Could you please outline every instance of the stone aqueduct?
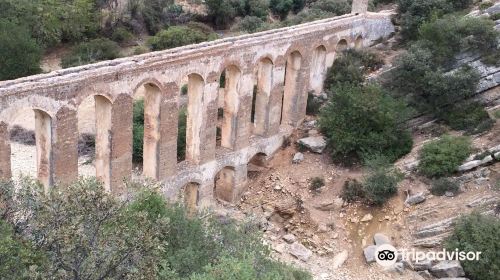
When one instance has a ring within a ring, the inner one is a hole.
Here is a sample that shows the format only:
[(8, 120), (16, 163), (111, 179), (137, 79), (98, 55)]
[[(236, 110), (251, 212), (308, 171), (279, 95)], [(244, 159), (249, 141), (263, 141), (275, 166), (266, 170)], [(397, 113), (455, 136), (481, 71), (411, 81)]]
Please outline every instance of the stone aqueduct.
[[(372, 42), (395, 31), (388, 13), (367, 13), (367, 0), (355, 0), (351, 14), (290, 27), (230, 38), (52, 72), (0, 83), (0, 179), (11, 179), (9, 122), (17, 110), (28, 107), (35, 111), (37, 177), (47, 189), (55, 183), (66, 183), (78, 178), (78, 139), (77, 110), (80, 103), (89, 96), (95, 97), (96, 156), (96, 177), (103, 181), (109, 191), (119, 194), (123, 192), (124, 181), (132, 176), (132, 120), (133, 96), (140, 88), (144, 93), (145, 107), (144, 122), (143, 175), (161, 181), (166, 197), (177, 199), (181, 193), (189, 205), (207, 206), (213, 204), (215, 196), (230, 201), (238, 197), (244, 190), (247, 178), (247, 165), (250, 161), (272, 155), (281, 145), (284, 138), (304, 119), (308, 90), (320, 91), (327, 67), (332, 64), (338, 51), (345, 48), (367, 46)], [(177, 162), (177, 134), (180, 88), (187, 81), (188, 86), (186, 160)], [(216, 145), (216, 127), (219, 103), (223, 104), (224, 113), (220, 145)], [(224, 70), (226, 74), (226, 84), (221, 102), (219, 93), (219, 79)], [(215, 191), (214, 182), (216, 175), (222, 182)], [(253, 100), (253, 86), (257, 86), (257, 97)], [(252, 101), (256, 105), (252, 123)]]

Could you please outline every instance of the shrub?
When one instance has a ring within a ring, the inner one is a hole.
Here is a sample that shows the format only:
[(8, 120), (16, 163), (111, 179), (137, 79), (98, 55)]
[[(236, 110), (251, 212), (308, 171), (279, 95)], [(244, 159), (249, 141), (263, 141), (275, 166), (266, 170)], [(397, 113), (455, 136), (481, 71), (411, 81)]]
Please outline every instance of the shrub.
[(185, 84), (181, 87), (181, 95), (187, 95), (188, 91), (188, 86), (189, 85)]
[(494, 111), (493, 114), (493, 115), (496, 119), (500, 119), (500, 109), (498, 109)]
[(424, 175), (428, 177), (440, 177), (449, 175), (455, 172), (462, 163), (469, 155), (471, 152), (471, 143), (468, 137), (457, 137), (445, 135), (441, 139), (433, 141), (424, 145), (419, 155), (419, 163), (418, 170)]
[(390, 166), (390, 160), (384, 156), (378, 155), (371, 155), (366, 160), (365, 164), (369, 167), (370, 171), (369, 175), (365, 177), (363, 183), (362, 182), (363, 188), (364, 196), (369, 204), (378, 205), (383, 205), (386, 201), (397, 193), (397, 185), (403, 178), (403, 174), (398, 170)]
[(9, 280), (14, 280), (18, 279), (25, 280), (32, 279), (33, 274), (40, 273), (40, 267), (45, 265), (45, 257), (42, 252), (37, 250), (28, 242), (24, 242), (16, 235), (12, 226), (7, 223), (2, 219), (0, 219), (0, 259), (2, 260), (0, 263), (0, 275), (2, 275), (2, 279)]
[(152, 49), (156, 51), (166, 49), (178, 47), (186, 45), (198, 43), (206, 41), (212, 39), (201, 31), (184, 26), (172, 26), (165, 30), (163, 30), (156, 34), (154, 37), (150, 38), (148, 42)]
[(122, 27), (117, 27), (113, 32), (111, 36), (111, 39), (116, 42), (121, 44), (125, 44), (130, 42), (133, 38), (134, 37), (132, 33), (130, 33), (127, 29)]
[(348, 85), (338, 88), (332, 89), (330, 100), (322, 109), (320, 113), (319, 122), (321, 128), (327, 138), (334, 156), (345, 156), (354, 155), (361, 159), (368, 155), (379, 154), (386, 156), (392, 161), (397, 159), (411, 150), (412, 146), (412, 139), (409, 133), (404, 127), (403, 122), (406, 118), (406, 108), (404, 103), (393, 98), (378, 86), (370, 85), (364, 87)]
[(432, 194), (437, 196), (441, 196), (445, 195), (446, 192), (451, 192), (455, 194), (459, 191), (459, 187), (457, 183), (457, 182), (454, 181), (447, 178), (439, 178), (441, 179), (434, 180), (432, 183), (431, 189), (430, 190)]
[(309, 92), (308, 94), (306, 110), (306, 114), (309, 115), (317, 115), (319, 112), (322, 103), (319, 98), (315, 96), (312, 92)]
[(320, 177), (313, 177), (311, 180), (311, 182), (309, 188), (310, 190), (315, 191), (319, 190), (321, 187), (325, 186), (325, 183), (324, 178)]
[(33, 38), (32, 39), (27, 28), (8, 22), (4, 20), (0, 20), (0, 38), (2, 38), (0, 44), (0, 80), (6, 80), (13, 79), (34, 74), (41, 72), (40, 66), (41, 54), (41, 50)]
[(71, 52), (67, 56), (63, 57), (61, 65), (64, 68), (76, 66), (98, 62), (98, 61), (109, 60), (117, 58), (120, 56), (119, 51), (119, 47), (116, 42), (106, 39), (95, 39), (86, 43), (82, 43), (73, 48)]
[(137, 163), (141, 163), (143, 160), (143, 155), (144, 133), (144, 101), (145, 100), (141, 99), (134, 102), (133, 107), (133, 151), (132, 156), (133, 162)]
[(468, 252), (468, 251), (481, 252), (479, 260), (468, 261), (466, 260), (461, 262), (467, 277), (473, 280), (492, 280), (497, 279), (500, 272), (500, 240), (497, 233), (500, 232), (500, 222), (497, 218), (476, 213), (471, 214), (463, 217), (456, 223), (453, 233), (446, 241), (445, 246), (447, 250), (452, 251), (458, 250)]
[(328, 88), (335, 87), (348, 83), (355, 85), (360, 84), (364, 81), (364, 75), (371, 71), (379, 69), (383, 64), (382, 59), (375, 54), (367, 51), (350, 49), (344, 52), (340, 57), (336, 59), (332, 66), (328, 70), (325, 80), (325, 84)]
[(490, 18), (491, 20), (495, 21), (500, 20), (500, 13), (497, 13), (490, 16)]
[(245, 31), (249, 33), (253, 33), (259, 31), (262, 27), (264, 25), (264, 21), (258, 17), (254, 16), (246, 16), (232, 28), (235, 30), (240, 31)]
[(448, 109), (442, 111), (439, 115), (442, 120), (452, 128), (456, 130), (465, 130), (467, 134), (474, 134), (481, 133), (492, 128), (494, 124), (494, 122), (489, 116), (487, 112), (484, 107), (477, 103), (473, 102), (463, 102), (452, 106)]
[(211, 19), (214, 24), (219, 27), (225, 27), (232, 22), (235, 17), (237, 13), (230, 0), (206, 0), (205, 3), (207, 7), (207, 11), (208, 15)]
[(479, 6), (480, 9), (483, 10), (487, 9), (493, 6), (494, 4), (493, 2), (487, 1), (485, 2), (481, 2)]
[(327, 12), (329, 12), (336, 15), (342, 15), (347, 14), (351, 12), (351, 6), (348, 1), (338, 0), (320, 0), (313, 2), (310, 6), (311, 9), (315, 9), (320, 10)]
[(187, 117), (187, 112), (186, 108), (182, 108), (184, 109), (179, 110), (178, 121), (178, 128), (177, 149), (177, 159), (179, 160), (183, 160), (185, 159), (186, 147), (186, 139)]
[(284, 20), (282, 20), (280, 24), (276, 24), (270, 26), (270, 29), (274, 28), (278, 28), (286, 26), (291, 26), (304, 23), (322, 19), (331, 17), (335, 16), (335, 14), (321, 10), (317, 9), (310, 9), (306, 8), (301, 11), (295, 15), (289, 16)]
[(146, 53), (150, 51), (149, 48), (142, 46), (137, 46), (139, 47), (135, 47), (133, 51), (133, 55), (138, 55)]
[(346, 180), (344, 183), (342, 192), (341, 197), (344, 200), (348, 202), (352, 202), (357, 201), (365, 197), (365, 193), (363, 189), (363, 185), (361, 183), (354, 179), (351, 180)]
[(290, 11), (292, 10), (294, 0), (270, 0), (270, 8), (273, 13), (279, 16), (280, 16), (281, 19), (285, 19)]

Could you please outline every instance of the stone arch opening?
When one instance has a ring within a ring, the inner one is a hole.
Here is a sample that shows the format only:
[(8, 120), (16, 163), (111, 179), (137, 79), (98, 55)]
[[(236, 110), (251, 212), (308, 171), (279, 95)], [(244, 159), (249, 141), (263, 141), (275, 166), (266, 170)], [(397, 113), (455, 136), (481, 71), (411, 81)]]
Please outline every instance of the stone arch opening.
[(298, 105), (299, 97), (301, 93), (298, 89), (298, 80), (302, 65), (302, 55), (298, 51), (294, 51), (288, 56), (286, 64), (284, 92), (282, 106), (282, 114), (280, 123), (289, 124), (293, 122), (296, 117), (295, 115), (298, 110)]
[(312, 60), (310, 74), (310, 90), (312, 90), (319, 95), (323, 90), (323, 84), (325, 77), (327, 68), (326, 65), (326, 59), (327, 51), (325, 46), (321, 45), (314, 50)]
[(252, 106), (252, 115), (251, 120), (253, 124), (253, 133), (261, 136), (265, 135), (268, 128), (266, 124), (268, 123), (269, 115), (269, 101), (271, 93), (272, 88), (273, 76), (273, 62), (269, 58), (265, 58), (260, 60), (257, 71), (257, 84), (254, 92)]
[(9, 168), (10, 170), (1, 172), (9, 173), (15, 177), (22, 175), (26, 175), (36, 177), (44, 187), (46, 193), (53, 182), (53, 168), (52, 157), (53, 135), (52, 118), (46, 111), (39, 109), (24, 108), (17, 111), (15, 117), (10, 121), (8, 129), (5, 124), (4, 140), (4, 144), (11, 153), (7, 155), (10, 165), (4, 168)]
[(362, 35), (360, 35), (356, 38), (355, 43), (355, 49), (359, 49), (363, 48), (363, 39)]
[(341, 39), (337, 44), (336, 48), (336, 52), (339, 53), (340, 53), (348, 49), (348, 44), (346, 40), (345, 39)]
[(226, 166), (219, 171), (215, 176), (214, 189), (214, 194), (216, 199), (228, 202), (232, 202), (234, 194), (235, 184), (236, 184), (235, 177), (235, 168), (231, 166)]
[(146, 177), (157, 179), (159, 178), (159, 154), (160, 132), (160, 109), (162, 94), (160, 87), (153, 83), (145, 83), (138, 87), (134, 94), (133, 117), (133, 162), (138, 170), (142, 169), (142, 174)]
[(260, 152), (256, 154), (249, 160), (249, 161), (247, 165), (247, 177), (250, 179), (255, 178), (260, 173), (266, 169), (268, 168), (269, 164), (267, 156), (267, 154)]
[(183, 201), (186, 211), (187, 212), (189, 216), (193, 216), (197, 211), (199, 199), (199, 193), (200, 185), (194, 182), (190, 182), (184, 186), (183, 189)]
[(221, 146), (226, 148), (233, 149), (236, 141), (237, 119), (239, 103), (241, 72), (237, 66), (231, 65), (225, 69), (221, 75), (218, 99), (218, 107), (217, 138), (216, 142), (217, 146)]
[(188, 93), (187, 91), (188, 98), (187, 112), (186, 123), (187, 121), (186, 130), (185, 155), (185, 160), (195, 163), (199, 163), (200, 159), (201, 135), (200, 136), (203, 120), (204, 87), (205, 83), (204, 80), (199, 74), (188, 74)]

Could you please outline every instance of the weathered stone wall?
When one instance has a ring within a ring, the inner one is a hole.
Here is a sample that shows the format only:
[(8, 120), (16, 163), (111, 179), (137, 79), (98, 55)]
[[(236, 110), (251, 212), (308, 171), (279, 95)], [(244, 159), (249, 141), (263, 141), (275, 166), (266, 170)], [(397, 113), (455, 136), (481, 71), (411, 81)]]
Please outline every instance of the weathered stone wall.
[[(388, 36), (394, 31), (389, 14), (366, 13), (362, 12), (280, 29), (230, 38), (62, 70), (0, 83), (0, 178), (11, 177), (7, 126), (20, 108), (31, 108), (44, 113), (50, 121), (44, 123), (48, 128), (42, 132), (51, 149), (36, 148), (43, 153), (43, 174), (47, 187), (54, 183), (72, 181), (77, 175), (77, 108), (87, 97), (94, 96), (96, 100), (96, 174), (111, 192), (122, 193), (124, 180), (130, 179), (132, 171), (132, 118), (133, 96), (140, 88), (145, 88), (146, 111), (145, 118), (145, 175), (163, 182), (164, 194), (172, 199), (183, 195), (188, 204), (209, 205), (214, 201), (214, 179), (219, 171), (227, 167), (235, 172), (224, 172), (225, 176), (233, 176), (231, 198), (235, 198), (244, 191), (247, 178), (247, 165), (251, 158), (258, 153), (270, 156), (280, 147), (285, 136), (304, 119), (308, 90), (312, 88), (310, 77), (321, 77), (334, 60), (338, 50), (347, 47), (369, 46), (372, 41)], [(188, 112), (186, 160), (177, 164), (177, 118), (181, 100), (179, 88), (188, 80), (187, 108)], [(223, 146), (216, 145), (217, 110), (219, 106), (219, 80), (222, 72), (229, 69), (232, 79), (224, 98)], [(256, 84), (259, 89), (259, 98), (255, 124), (251, 122), (253, 89)], [(322, 85), (316, 79), (313, 86), (317, 89)], [(259, 66), (266, 62), (266, 69), (259, 71)]]

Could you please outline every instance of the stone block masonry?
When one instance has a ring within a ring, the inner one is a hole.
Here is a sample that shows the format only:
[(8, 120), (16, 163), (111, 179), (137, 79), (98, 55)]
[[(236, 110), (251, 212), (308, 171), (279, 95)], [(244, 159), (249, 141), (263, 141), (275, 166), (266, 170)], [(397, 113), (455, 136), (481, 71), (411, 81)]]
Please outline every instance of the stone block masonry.
[[(231, 201), (238, 198), (245, 189), (247, 181), (247, 164), (256, 157), (260, 160), (270, 157), (281, 145), (284, 139), (304, 120), (308, 91), (320, 92), (326, 71), (340, 51), (347, 48), (366, 47), (379, 38), (388, 36), (395, 31), (388, 14), (366, 12), (367, 0), (354, 0), (351, 14), (290, 27), (224, 39), (157, 52), (56, 71), (0, 83), (0, 178), (11, 179), (9, 126), (17, 111), (26, 107), (36, 111), (37, 168), (38, 179), (48, 188), (57, 183), (67, 183), (78, 177), (77, 140), (78, 136), (77, 111), (80, 104), (89, 96), (95, 100), (96, 177), (103, 182), (107, 190), (118, 195), (124, 191), (124, 181), (132, 177), (132, 116), (134, 95), (139, 91), (143, 92), (145, 105), (144, 124), (143, 175), (161, 182), (164, 194), (170, 199), (182, 199), (191, 207), (205, 207), (214, 203), (216, 198)], [(177, 162), (178, 110), (187, 110), (186, 158)], [(187, 83), (187, 106), (183, 108), (180, 101), (180, 89)], [(227, 80), (222, 90), (219, 82), (222, 72)]]

